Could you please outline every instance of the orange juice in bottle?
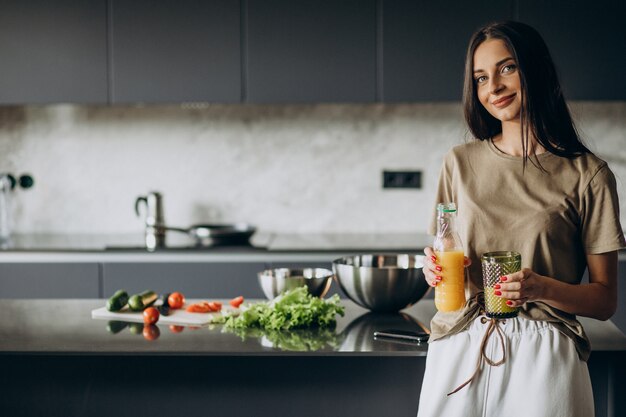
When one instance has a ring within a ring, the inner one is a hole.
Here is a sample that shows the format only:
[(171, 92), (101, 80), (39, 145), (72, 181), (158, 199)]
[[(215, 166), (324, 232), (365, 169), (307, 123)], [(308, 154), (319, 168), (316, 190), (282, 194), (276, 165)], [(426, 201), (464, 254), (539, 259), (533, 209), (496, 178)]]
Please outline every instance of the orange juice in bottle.
[(433, 247), (437, 259), (436, 263), (443, 269), (439, 274), (442, 278), (435, 288), (435, 304), (438, 310), (445, 312), (460, 310), (465, 305), (464, 264), (464, 253), (462, 243), (456, 227), (456, 207), (454, 203), (448, 203), (446, 204), (438, 204), (437, 209), (437, 233), (434, 242)]

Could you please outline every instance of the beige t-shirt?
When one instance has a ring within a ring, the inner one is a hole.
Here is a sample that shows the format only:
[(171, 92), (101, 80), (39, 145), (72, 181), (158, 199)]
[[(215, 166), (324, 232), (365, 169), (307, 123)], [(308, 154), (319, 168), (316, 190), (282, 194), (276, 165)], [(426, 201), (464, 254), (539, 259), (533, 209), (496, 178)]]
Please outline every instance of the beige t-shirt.
[[(432, 322), (432, 340), (463, 330), (471, 320), (480, 314), (480, 306), (474, 296), (482, 292), (482, 275), (480, 257), (484, 252), (505, 250), (519, 252), (522, 256), (522, 267), (528, 267), (540, 274), (573, 284), (579, 284), (586, 268), (586, 254), (597, 254), (617, 250), (626, 246), (619, 218), (619, 209), (615, 178), (605, 162), (590, 153), (571, 159), (557, 156), (548, 152), (538, 155), (538, 160), (543, 171), (529, 161), (524, 172), (521, 157), (510, 156), (498, 150), (491, 141), (477, 140), (454, 148), (446, 155), (440, 176), (436, 203), (455, 202), (457, 206), (457, 223), (466, 254), (472, 261), (469, 271), (469, 301), (464, 309), (450, 313), (437, 313)], [(581, 358), (587, 360), (590, 350), (588, 339), (574, 315), (566, 313), (539, 301), (523, 305), (520, 316), (531, 319), (550, 321), (561, 331), (574, 340)], [(435, 223), (434, 218), (429, 231), (434, 235)]]

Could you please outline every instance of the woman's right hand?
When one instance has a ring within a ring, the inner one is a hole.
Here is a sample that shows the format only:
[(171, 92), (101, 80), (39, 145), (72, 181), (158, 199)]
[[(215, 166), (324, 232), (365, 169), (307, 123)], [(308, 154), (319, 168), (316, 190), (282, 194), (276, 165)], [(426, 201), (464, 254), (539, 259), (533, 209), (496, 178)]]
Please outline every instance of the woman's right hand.
[[(436, 255), (434, 251), (431, 247), (426, 247), (424, 250), (425, 258), (423, 270), (425, 278), (428, 284), (432, 287), (436, 287), (438, 283), (442, 281), (442, 267), (437, 263), (437, 259)], [(472, 263), (469, 257), (464, 257), (464, 267), (469, 267)]]
[(441, 266), (436, 263), (437, 261), (436, 255), (431, 247), (426, 247), (424, 250), (425, 258), (423, 270), (425, 278), (427, 282), (431, 287), (435, 287), (440, 282), (442, 278), (440, 274), (441, 270)]

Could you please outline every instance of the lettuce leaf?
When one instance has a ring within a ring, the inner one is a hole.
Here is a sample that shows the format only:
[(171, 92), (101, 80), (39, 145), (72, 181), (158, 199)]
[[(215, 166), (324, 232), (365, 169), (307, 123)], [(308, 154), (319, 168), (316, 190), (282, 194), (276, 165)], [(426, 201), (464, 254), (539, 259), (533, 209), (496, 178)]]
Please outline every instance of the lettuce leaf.
[(240, 337), (242, 341), (252, 338), (263, 339), (270, 343), (272, 347), (290, 351), (315, 351), (329, 347), (334, 349), (340, 344), (342, 337), (336, 334), (334, 330), (330, 328), (309, 328), (285, 330), (268, 330), (255, 327), (242, 329), (224, 328), (224, 332), (235, 334)]
[(299, 328), (320, 327), (334, 327), (336, 323), (336, 315), (344, 316), (344, 307), (340, 305), (340, 299), (337, 293), (326, 300), (311, 296), (305, 286), (285, 292), (270, 302), (261, 302), (249, 305), (237, 316), (225, 316), (225, 329), (236, 329), (259, 328), (269, 330), (286, 330)]

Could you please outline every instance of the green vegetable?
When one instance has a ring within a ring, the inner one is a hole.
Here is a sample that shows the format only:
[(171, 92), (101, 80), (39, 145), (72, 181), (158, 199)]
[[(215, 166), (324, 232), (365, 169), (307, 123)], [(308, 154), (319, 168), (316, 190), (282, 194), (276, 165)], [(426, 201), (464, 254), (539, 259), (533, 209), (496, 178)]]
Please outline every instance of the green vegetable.
[(171, 311), (169, 306), (167, 305), (161, 305), (156, 307), (161, 316), (169, 316)]
[(340, 297), (336, 294), (326, 300), (311, 296), (305, 286), (285, 292), (270, 302), (262, 302), (250, 305), (237, 316), (231, 315), (225, 315), (225, 329), (234, 329), (259, 328), (267, 330), (286, 330), (298, 328), (321, 327), (333, 327), (336, 323), (335, 315), (344, 315), (344, 307), (339, 304)]
[(124, 290), (120, 289), (114, 293), (114, 295), (110, 297), (107, 301), (106, 306), (107, 310), (113, 312), (121, 310), (128, 302), (128, 293)]
[(140, 335), (143, 333), (143, 329), (144, 325), (143, 323), (128, 323), (129, 329), (130, 332), (135, 335)]
[(115, 334), (119, 333), (121, 331), (128, 326), (128, 323), (123, 321), (109, 321), (107, 325), (107, 329), (110, 333)]
[(234, 329), (224, 328), (224, 332), (234, 333), (240, 337), (244, 341), (249, 338), (263, 338), (269, 342), (275, 348), (290, 351), (315, 351), (323, 349), (327, 346), (335, 348), (340, 344), (342, 337), (336, 334), (334, 329), (323, 327), (321, 328), (312, 328), (289, 330), (266, 330), (258, 328), (238, 329)]
[(170, 307), (168, 299), (171, 293), (165, 293), (159, 297), (159, 300), (161, 300), (161, 305), (163, 306)]
[(157, 294), (153, 291), (147, 290), (141, 293), (131, 296), (128, 301), (128, 304), (131, 310), (136, 311), (142, 311), (146, 308), (153, 304), (157, 299)]

